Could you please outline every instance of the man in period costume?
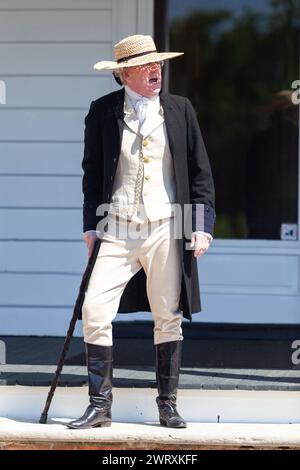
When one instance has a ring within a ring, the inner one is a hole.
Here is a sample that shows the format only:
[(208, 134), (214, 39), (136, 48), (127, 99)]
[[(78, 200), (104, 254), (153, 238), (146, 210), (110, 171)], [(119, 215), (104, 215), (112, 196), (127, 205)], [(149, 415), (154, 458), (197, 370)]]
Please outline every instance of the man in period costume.
[[(187, 424), (177, 411), (176, 399), (181, 358), (182, 334), (181, 324), (183, 316), (190, 319), (192, 314), (201, 310), (196, 258), (207, 250), (212, 239), (215, 216), (214, 207), (214, 189), (210, 166), (194, 110), (188, 99), (166, 93), (160, 93), (162, 61), (178, 56), (183, 53), (159, 53), (151, 36), (135, 35), (124, 39), (114, 46), (115, 62), (98, 62), (94, 67), (99, 70), (107, 69), (116, 74), (124, 87), (93, 102), (85, 121), (85, 144), (83, 164), (84, 222), (84, 238), (90, 254), (98, 244), (98, 254), (82, 307), (83, 332), (86, 345), (90, 404), (82, 417), (67, 424), (74, 429), (107, 426), (111, 425), (112, 383), (112, 321), (118, 312), (151, 311), (154, 321), (154, 341), (156, 352), (156, 372), (158, 391), (157, 402), (161, 426), (184, 428)], [(107, 217), (98, 209), (108, 204)], [(175, 207), (182, 210), (182, 217), (176, 217)], [(105, 219), (107, 231), (100, 229)], [(190, 220), (187, 233), (185, 220)], [(183, 212), (186, 207), (191, 219)], [(97, 238), (101, 240), (95, 245)]]

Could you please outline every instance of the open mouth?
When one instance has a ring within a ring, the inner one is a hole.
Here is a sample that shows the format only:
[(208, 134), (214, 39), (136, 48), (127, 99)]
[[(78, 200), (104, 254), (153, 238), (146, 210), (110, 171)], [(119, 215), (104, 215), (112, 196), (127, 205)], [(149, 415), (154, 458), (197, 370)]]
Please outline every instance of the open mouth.
[(158, 77), (152, 77), (149, 79), (149, 83), (152, 84), (157, 84), (158, 82)]

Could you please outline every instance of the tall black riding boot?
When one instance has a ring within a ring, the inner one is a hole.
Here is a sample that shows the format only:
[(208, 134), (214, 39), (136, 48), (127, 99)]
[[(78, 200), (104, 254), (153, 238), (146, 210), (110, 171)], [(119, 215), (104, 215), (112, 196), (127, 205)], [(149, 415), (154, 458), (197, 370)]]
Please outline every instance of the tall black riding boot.
[(179, 376), (181, 361), (181, 355), (182, 341), (173, 341), (156, 345), (156, 373), (158, 392), (159, 395), (156, 400), (158, 406), (160, 423), (163, 426), (174, 428), (186, 428), (187, 426), (183, 418), (178, 414), (176, 406), (176, 401)]
[(70, 422), (67, 426), (73, 429), (86, 429), (88, 428), (110, 426), (111, 424), (112, 387), (112, 378), (113, 364), (112, 353), (113, 349), (112, 346), (102, 346), (90, 344), (86, 344), (89, 390), (90, 404), (82, 417), (76, 420)]

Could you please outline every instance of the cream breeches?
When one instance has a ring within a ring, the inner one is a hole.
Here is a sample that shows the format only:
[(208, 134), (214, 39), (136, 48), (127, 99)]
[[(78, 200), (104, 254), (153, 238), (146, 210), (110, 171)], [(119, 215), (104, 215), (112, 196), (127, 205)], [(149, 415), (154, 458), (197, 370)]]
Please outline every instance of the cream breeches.
[[(116, 235), (115, 230), (110, 230), (101, 237), (101, 245), (85, 297), (82, 312), (84, 342), (108, 347), (112, 345), (112, 322), (117, 313), (122, 295), (127, 283), (143, 267), (147, 277), (146, 288), (154, 323), (154, 344), (179, 340), (183, 340), (181, 327), (182, 313), (179, 309), (179, 300), (181, 288), (182, 270), (180, 260), (178, 244), (179, 240), (174, 238), (174, 218), (166, 218), (159, 221), (152, 222), (148, 221), (142, 224), (132, 223), (119, 219), (118, 229), (122, 236)], [(109, 215), (110, 222), (116, 222), (115, 216)], [(130, 233), (126, 235), (130, 224)]]

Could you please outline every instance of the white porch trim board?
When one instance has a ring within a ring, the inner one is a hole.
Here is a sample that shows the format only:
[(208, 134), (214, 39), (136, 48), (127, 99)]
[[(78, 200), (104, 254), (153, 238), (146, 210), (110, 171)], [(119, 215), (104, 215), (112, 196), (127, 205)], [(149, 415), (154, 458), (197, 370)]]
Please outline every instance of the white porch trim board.
[[(289, 424), (300, 424), (300, 391), (290, 391), (218, 390), (202, 390), (180, 389), (178, 393), (178, 408), (187, 421), (191, 423), (216, 423)], [(144, 388), (114, 388), (114, 396), (112, 413), (114, 421), (134, 423), (157, 422), (158, 418), (155, 400), (157, 393), (156, 389)], [(17, 386), (1, 386), (0, 411), (0, 417), (16, 420), (38, 422), (48, 393), (48, 387), (29, 387), (15, 385)], [(49, 418), (57, 422), (76, 417), (83, 413), (88, 403), (88, 394), (87, 387), (61, 387), (56, 390), (49, 414)]]

